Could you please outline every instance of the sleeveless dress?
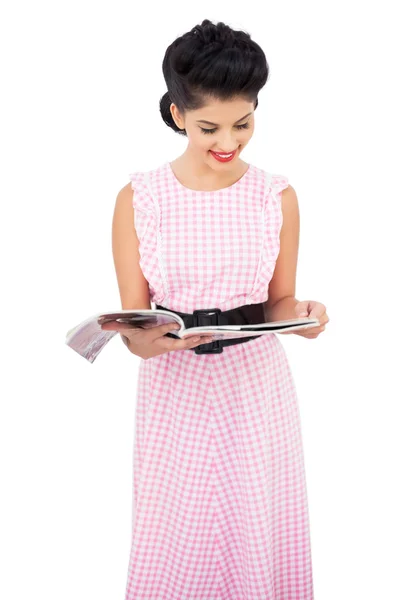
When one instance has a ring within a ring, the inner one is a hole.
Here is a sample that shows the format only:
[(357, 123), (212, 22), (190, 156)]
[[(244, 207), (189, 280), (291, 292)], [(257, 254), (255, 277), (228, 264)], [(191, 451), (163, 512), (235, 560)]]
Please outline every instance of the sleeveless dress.
[[(135, 416), (132, 535), (125, 600), (314, 600), (308, 506), (299, 408), (292, 373), (278, 334), (271, 333), (237, 345), (226, 346), (220, 354), (197, 355), (193, 350), (171, 351), (139, 362)], [(265, 302), (280, 248), (279, 237), (282, 222), (281, 191), (288, 186), (287, 176), (269, 173), (251, 164), (245, 174), (233, 185), (216, 191), (194, 191), (180, 184), (168, 162), (151, 171), (131, 173), (136, 230), (139, 240), (140, 265), (149, 285), (151, 302), (182, 312), (219, 307), (223, 311), (247, 304)]]

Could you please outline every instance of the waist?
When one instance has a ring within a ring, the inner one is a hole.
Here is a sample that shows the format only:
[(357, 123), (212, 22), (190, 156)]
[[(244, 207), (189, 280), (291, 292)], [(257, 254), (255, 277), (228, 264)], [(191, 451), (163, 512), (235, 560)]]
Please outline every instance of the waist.
[[(186, 313), (164, 307), (156, 304), (156, 309), (164, 310), (172, 312), (178, 315), (184, 322), (185, 328), (221, 325), (237, 325), (256, 324), (265, 322), (264, 309), (264, 303), (251, 304), (244, 305), (224, 311), (218, 308), (201, 309), (197, 309), (192, 313)], [(261, 336), (253, 336), (237, 338), (216, 340), (196, 347), (191, 349), (197, 354), (213, 354), (222, 352), (224, 347), (241, 343), (246, 343)], [(173, 334), (166, 333), (167, 336), (176, 338)]]

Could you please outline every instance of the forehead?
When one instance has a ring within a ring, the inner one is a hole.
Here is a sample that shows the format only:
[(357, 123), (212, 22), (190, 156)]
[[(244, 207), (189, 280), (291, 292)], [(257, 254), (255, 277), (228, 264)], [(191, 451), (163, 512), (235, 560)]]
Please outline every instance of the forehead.
[(192, 120), (203, 122), (205, 121), (215, 123), (225, 123), (235, 122), (244, 118), (253, 112), (254, 108), (254, 103), (241, 99), (234, 100), (209, 100), (206, 105), (199, 109), (190, 112)]

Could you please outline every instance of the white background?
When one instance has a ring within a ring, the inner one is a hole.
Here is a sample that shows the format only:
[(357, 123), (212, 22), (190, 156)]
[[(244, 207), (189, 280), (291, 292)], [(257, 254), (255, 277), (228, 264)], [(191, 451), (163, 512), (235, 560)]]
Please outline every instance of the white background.
[(2, 338), (0, 562), (0, 596), (6, 600), (123, 600), (130, 552), (135, 394), (139, 362), (115, 336), (92, 365), (64, 344), (66, 331), (90, 315), (121, 307), (111, 250), (111, 225), (116, 195), (133, 171), (151, 169), (182, 154), (188, 142), (163, 124), (158, 103), (166, 88), (160, 67), (166, 48), (175, 38), (206, 18), (246, 30), (266, 53), (271, 76), (259, 96), (254, 135), (241, 158), (269, 171), (286, 175), (298, 194), (301, 223), (296, 298), (325, 303), (330, 320), (323, 334), (311, 340), (294, 335), (279, 336), (287, 351), (297, 386), (302, 423), (311, 524), (315, 600), (400, 599), (399, 564), (399, 444), (398, 259), (399, 157), (398, 26), (394, 16), (395, 2), (264, 2), (259, 4), (176, 1), (172, 3), (80, 2), (16, 2), (2, 13), (1, 175)]

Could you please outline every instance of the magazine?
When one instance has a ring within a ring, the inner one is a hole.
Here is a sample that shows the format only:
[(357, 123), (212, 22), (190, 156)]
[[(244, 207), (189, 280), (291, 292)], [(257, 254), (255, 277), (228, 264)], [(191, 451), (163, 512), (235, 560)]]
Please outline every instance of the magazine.
[(116, 321), (130, 324), (134, 328), (146, 329), (174, 322), (179, 323), (180, 329), (168, 332), (167, 336), (183, 339), (198, 334), (212, 336), (212, 341), (216, 340), (255, 336), (318, 326), (320, 324), (318, 319), (309, 317), (247, 325), (211, 325), (186, 328), (183, 319), (176, 313), (160, 309), (143, 309), (138, 310), (124, 309), (116, 311), (99, 313), (86, 319), (67, 332), (65, 343), (92, 364), (98, 355), (108, 342), (117, 334), (124, 333), (113, 330), (102, 330), (101, 325), (107, 322)]

